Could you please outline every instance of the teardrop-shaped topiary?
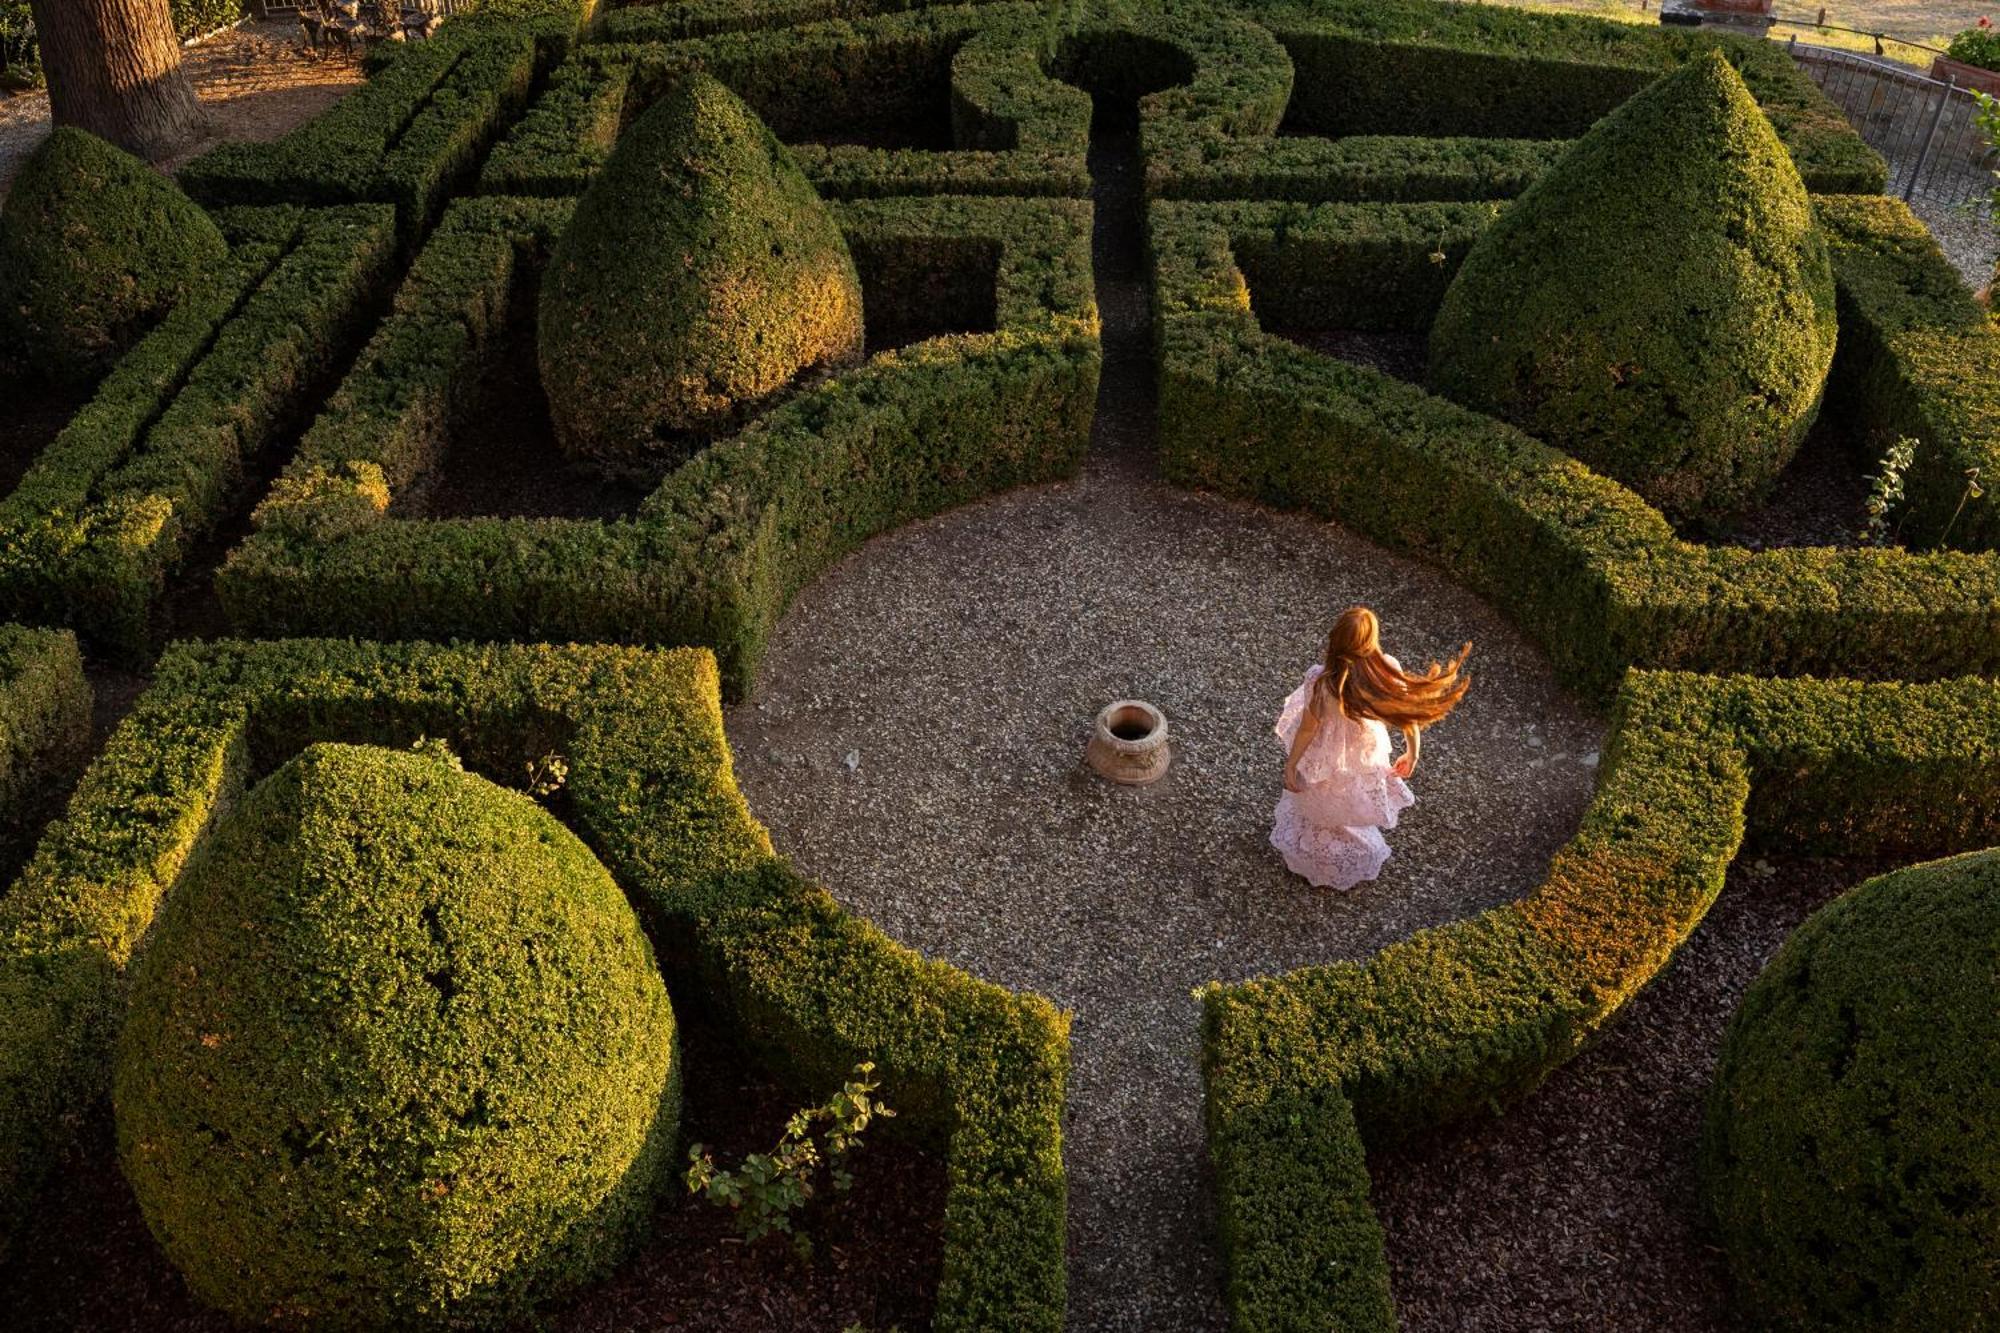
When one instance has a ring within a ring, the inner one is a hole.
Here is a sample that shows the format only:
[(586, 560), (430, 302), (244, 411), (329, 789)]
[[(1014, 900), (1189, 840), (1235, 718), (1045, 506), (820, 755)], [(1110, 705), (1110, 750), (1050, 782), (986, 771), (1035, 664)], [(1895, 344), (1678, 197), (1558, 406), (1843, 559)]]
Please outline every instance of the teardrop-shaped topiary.
[(1637, 490), (1676, 521), (1717, 519), (1757, 498), (1794, 455), (1815, 416), (1835, 346), (1836, 316), (1830, 261), (1796, 168), (1737, 73), (1713, 51), (1641, 92), (1591, 129), (1479, 238), (1447, 293), (1430, 336), (1430, 381), (1438, 393), (1504, 418)]
[(28, 158), (0, 210), (0, 314), (10, 338), (41, 373), (63, 380), (83, 379), (101, 370), (227, 256), (227, 243), (212, 219), (172, 183), (139, 160), (83, 130), (61, 126)]
[(630, 127), (581, 201), (548, 266), (539, 308), (539, 361), (558, 439), (568, 453), (618, 471), (651, 459), (685, 457), (714, 435), (732, 429), (803, 370), (857, 361), (863, 346), (861, 291), (855, 267), (835, 220), (786, 150), (740, 99), (709, 75), (691, 75)]
[(1771, 1329), (1904, 1333), (1994, 1328), (2000, 1307), (2000, 1076), (2000, 851), (1985, 851), (1907, 869), (1869, 881), (1816, 913), (1797, 929), (1748, 991), (1725, 1036), (1701, 1146), (1702, 1186), (1716, 1229), (1757, 1326)]
[(113, 1086), (121, 1161), (152, 1231), (200, 1298), (245, 1322), (297, 1328), (473, 1327), (503, 1322), (608, 1268), (646, 1222), (670, 1161), (680, 1096), (674, 1019), (647, 941), (617, 884), (581, 841), (528, 797), (463, 772), (443, 754), (319, 744), (280, 768), (228, 816), (170, 895), (157, 936), (138, 962)]

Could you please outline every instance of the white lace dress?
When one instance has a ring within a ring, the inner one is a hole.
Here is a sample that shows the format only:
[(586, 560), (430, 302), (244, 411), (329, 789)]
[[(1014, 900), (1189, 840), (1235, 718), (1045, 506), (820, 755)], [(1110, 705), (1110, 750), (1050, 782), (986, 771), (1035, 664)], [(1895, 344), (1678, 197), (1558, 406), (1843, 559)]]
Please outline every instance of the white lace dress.
[[(1270, 840), (1291, 870), (1316, 886), (1347, 889), (1377, 876), (1391, 852), (1380, 830), (1394, 828), (1400, 815), (1415, 799), (1406, 782), (1391, 770), (1392, 747), (1387, 729), (1380, 721), (1356, 722), (1336, 709), (1320, 721), (1319, 731), (1297, 767), (1303, 791), (1283, 791), (1277, 806)], [(1315, 664), (1284, 703), (1274, 731), (1288, 754), (1312, 688), (1324, 669)]]

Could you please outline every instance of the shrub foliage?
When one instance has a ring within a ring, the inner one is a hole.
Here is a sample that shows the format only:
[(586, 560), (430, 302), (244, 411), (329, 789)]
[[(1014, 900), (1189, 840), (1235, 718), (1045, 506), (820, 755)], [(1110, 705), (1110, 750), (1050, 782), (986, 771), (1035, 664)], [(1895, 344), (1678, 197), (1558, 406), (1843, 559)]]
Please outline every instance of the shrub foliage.
[(1742, 81), (1717, 53), (1666, 77), (1601, 121), (1485, 232), (1447, 293), (1431, 333), (1430, 379), (1446, 396), (1504, 418), (1633, 487), (1674, 520), (1724, 515), (1760, 494), (1790, 459), (1814, 419), (1834, 352), (1836, 317), (1831, 269), (1798, 173)]
[(673, 1016), (651, 949), (617, 883), (578, 838), (527, 797), (461, 771), (449, 754), (318, 744), (280, 768), (225, 819), (208, 851), (175, 889), (157, 938), (138, 965), (115, 1083), (122, 1160), (151, 1228), (202, 1299), (244, 1320), (308, 1327), (457, 1327), (494, 1322), (608, 1267), (648, 1215), (669, 1163), (680, 1103)]
[(2000, 1026), (1992, 998), (2000, 961), (2000, 850), (1918, 866), (1872, 880), (1817, 913), (1795, 932), (1746, 995), (1725, 1039), (1702, 1145), (1704, 1191), (1739, 1286), (1769, 1327), (1790, 1329), (1921, 1330), (1992, 1328), (2000, 1243)]
[(83, 379), (100, 370), (227, 258), (228, 245), (215, 223), (173, 185), (136, 158), (82, 130), (61, 126), (29, 157), (0, 210), (0, 318), (37, 368), (54, 378)]
[(663, 454), (670, 458), (692, 452), (705, 437), (730, 429), (806, 370), (857, 362), (864, 346), (859, 279), (839, 227), (782, 145), (738, 97), (711, 76), (697, 75), (684, 80), (620, 139), (603, 172), (581, 199), (545, 275), (539, 313), (539, 359), (559, 442), (571, 454), (614, 468)]

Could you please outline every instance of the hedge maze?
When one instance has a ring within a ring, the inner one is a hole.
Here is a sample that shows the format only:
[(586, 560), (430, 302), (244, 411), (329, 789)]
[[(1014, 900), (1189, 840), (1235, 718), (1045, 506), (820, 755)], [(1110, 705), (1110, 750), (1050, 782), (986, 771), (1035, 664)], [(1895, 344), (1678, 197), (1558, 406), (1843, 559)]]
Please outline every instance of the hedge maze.
[[(1067, 1016), (900, 947), (787, 866), (735, 791), (720, 706), (749, 696), (765, 646), (794, 595), (870, 537), (1004, 489), (1072, 477), (1086, 455), (1103, 358), (1092, 268), (1092, 121), (1137, 109), (1162, 469), (1175, 483), (1321, 516), (1432, 563), (1497, 606), (1543, 646), (1562, 681), (1612, 717), (1595, 803), (1540, 885), (1518, 902), (1408, 938), (1373, 957), (1205, 991), (1201, 1039), (1226, 1309), (1239, 1331), (1395, 1327), (1382, 1231), (1369, 1204), (1368, 1154), (1417, 1130), (1504, 1107), (1574, 1054), (1672, 959), (1745, 845), (1931, 858), (2000, 841), (2000, 332), (1909, 211), (1880, 194), (1885, 168), (1776, 44), (1429, 0), (1058, 0), (955, 5), (844, 0), (697, 0), (596, 11), (578, 0), (489, 0), (430, 41), (382, 53), (367, 84), (317, 121), (273, 143), (216, 149), (178, 176), (227, 239), (228, 255), (102, 374), (91, 397), (0, 503), (0, 867), (24, 867), (0, 901), (0, 1233), (18, 1238), (78, 1124), (109, 1097), (131, 966), (170, 897), (260, 782), (317, 746), (446, 743), (468, 770), (506, 786), (551, 752), (569, 765), (560, 814), (631, 897), (676, 1006), (710, 1008), (747, 1053), (818, 1090), (864, 1059), (948, 1172), (937, 1328), (1050, 1331), (1063, 1326)], [(1425, 336), (1480, 239), (1606, 115), (1718, 55), (1767, 121), (1830, 265), (1837, 340), (1808, 449), (1842, 449), (1859, 475), (1899, 438), (1918, 440), (1891, 544), (1749, 549), (1710, 535), (1515, 424), (1269, 332), (1300, 327)], [(597, 518), (435, 513), (453, 456), (485, 438), (494, 368), (536, 343), (543, 275), (627, 126), (704, 73), (743, 101), (822, 199), (861, 283), (866, 360), (805, 376), (754, 415), (647, 474), (643, 500)], [(145, 671), (151, 682), (44, 832), (45, 805), (87, 748), (86, 660)], [(179, 635), (169, 594), (193, 586), (216, 597), (229, 638)]]

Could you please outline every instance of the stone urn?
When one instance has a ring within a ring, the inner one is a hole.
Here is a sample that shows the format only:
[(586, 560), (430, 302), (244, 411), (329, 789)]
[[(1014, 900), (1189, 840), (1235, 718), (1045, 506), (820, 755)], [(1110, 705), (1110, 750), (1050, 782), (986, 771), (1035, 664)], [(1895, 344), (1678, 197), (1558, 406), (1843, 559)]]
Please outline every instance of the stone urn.
[(1145, 701), (1120, 699), (1106, 706), (1096, 717), (1085, 755), (1090, 767), (1102, 777), (1118, 784), (1138, 786), (1153, 783), (1165, 774), (1172, 760), (1166, 719), (1160, 710)]

